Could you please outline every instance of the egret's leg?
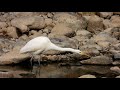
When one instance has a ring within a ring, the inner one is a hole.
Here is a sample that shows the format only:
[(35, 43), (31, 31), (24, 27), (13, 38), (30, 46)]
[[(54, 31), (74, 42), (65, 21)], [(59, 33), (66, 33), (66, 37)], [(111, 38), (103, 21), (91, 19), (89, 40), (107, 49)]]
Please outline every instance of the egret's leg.
[(40, 54), (38, 61), (40, 67), (40, 62), (42, 58), (41, 59), (41, 55)]
[(31, 58), (30, 61), (32, 67), (32, 62), (34, 57), (35, 56), (31, 55)]

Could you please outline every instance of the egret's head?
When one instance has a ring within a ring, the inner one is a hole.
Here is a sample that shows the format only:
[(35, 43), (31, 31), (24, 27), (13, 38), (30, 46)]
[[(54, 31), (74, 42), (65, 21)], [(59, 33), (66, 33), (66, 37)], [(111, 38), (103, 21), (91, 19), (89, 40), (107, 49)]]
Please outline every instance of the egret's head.
[(90, 57), (90, 56), (83, 51), (78, 52), (81, 54), (79, 55), (84, 55)]

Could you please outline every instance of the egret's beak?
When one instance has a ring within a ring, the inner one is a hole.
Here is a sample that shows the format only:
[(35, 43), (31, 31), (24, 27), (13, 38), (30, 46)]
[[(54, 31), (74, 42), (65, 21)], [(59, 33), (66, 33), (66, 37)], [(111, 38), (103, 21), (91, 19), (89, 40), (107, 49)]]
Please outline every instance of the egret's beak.
[(80, 55), (85, 55), (89, 57), (91, 57), (89, 55), (84, 52), (80, 52)]

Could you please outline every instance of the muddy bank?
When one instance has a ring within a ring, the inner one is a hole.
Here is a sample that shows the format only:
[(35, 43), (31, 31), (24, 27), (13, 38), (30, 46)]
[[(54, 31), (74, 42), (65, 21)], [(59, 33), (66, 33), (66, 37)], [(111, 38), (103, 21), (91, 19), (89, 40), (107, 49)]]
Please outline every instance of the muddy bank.
[[(75, 13), (67, 12), (1, 12), (0, 15), (0, 65), (16, 64), (22, 62), (31, 60), (30, 59), (30, 55), (28, 54), (20, 54), (19, 52), (20, 48), (24, 46), (28, 41), (36, 37), (41, 36), (46, 36), (50, 38), (51, 42), (52, 42), (57, 45), (63, 47), (67, 47), (77, 49), (79, 49), (86, 52), (86, 53), (90, 55), (90, 57), (84, 56), (82, 56), (78, 54), (67, 52), (53, 51), (49, 51), (43, 54), (42, 53), (42, 58), (41, 62), (66, 61), (66, 62), (75, 61), (80, 61), (81, 64), (108, 65), (118, 65), (120, 64), (119, 59), (120, 61), (120, 26), (119, 21), (120, 23), (120, 17), (118, 12), (103, 12), (85, 13), (79, 12)], [(35, 56), (34, 62), (37, 62), (39, 56)]]

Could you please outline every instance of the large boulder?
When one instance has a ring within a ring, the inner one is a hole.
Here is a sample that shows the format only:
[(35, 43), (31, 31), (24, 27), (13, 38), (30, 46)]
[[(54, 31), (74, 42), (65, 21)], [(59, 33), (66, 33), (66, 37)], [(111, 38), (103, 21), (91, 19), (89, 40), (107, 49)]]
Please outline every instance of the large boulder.
[(71, 37), (75, 36), (75, 31), (70, 28), (65, 24), (59, 24), (55, 25), (55, 27), (51, 30), (51, 34), (49, 34), (49, 36), (54, 35), (59, 35), (64, 36)]
[(82, 64), (87, 64), (100, 65), (108, 65), (113, 63), (111, 62), (113, 62), (111, 58), (106, 56), (95, 56), (97, 57), (93, 57), (87, 60), (83, 60), (79, 62)]
[(9, 52), (1, 56), (0, 57), (0, 65), (5, 65), (12, 64), (16, 64), (26, 60), (30, 58), (31, 57), (27, 54), (21, 54), (19, 53), (20, 47), (17, 47), (15, 48)]
[(95, 15), (93, 16), (91, 16), (88, 21), (88, 25), (87, 30), (93, 33), (97, 33), (96, 34), (104, 30), (103, 20), (99, 17)]
[(76, 31), (80, 29), (86, 29), (87, 25), (87, 20), (83, 17), (79, 18), (76, 16), (69, 13), (56, 13), (53, 18), (54, 23), (57, 23), (55, 24), (60, 23), (65, 23), (66, 24), (71, 28)]
[(13, 26), (20, 29), (22, 33), (26, 32), (30, 29), (41, 29), (45, 27), (45, 21), (43, 17), (37, 16), (33, 16), (35, 17), (27, 17), (15, 18), (12, 20), (11, 21), (12, 26)]

